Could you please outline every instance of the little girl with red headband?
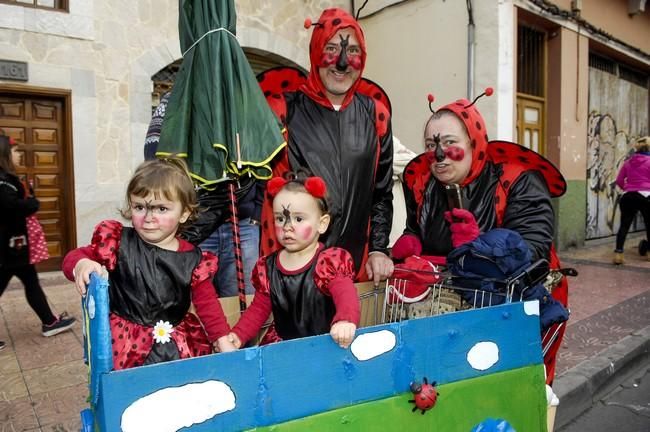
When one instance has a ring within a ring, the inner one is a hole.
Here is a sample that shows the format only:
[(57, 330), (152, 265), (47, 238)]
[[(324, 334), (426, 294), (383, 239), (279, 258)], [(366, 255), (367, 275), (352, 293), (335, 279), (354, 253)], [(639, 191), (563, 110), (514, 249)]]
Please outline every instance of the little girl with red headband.
[(275, 323), (264, 338), (262, 344), (277, 341), (317, 335), (329, 332), (336, 343), (346, 349), (352, 341), (360, 318), (360, 304), (354, 284), (355, 267), (351, 256), (346, 250), (336, 247), (326, 248), (319, 241), (319, 236), (327, 231), (330, 220), (326, 198), (326, 185), (320, 177), (308, 177), (301, 173), (290, 175), (289, 179), (275, 177), (268, 182), (267, 191), (273, 198), (274, 228), (276, 237), (283, 248), (259, 259), (252, 273), (252, 282), (256, 292), (253, 302), (230, 333), (231, 339), (235, 346), (240, 347), (256, 335), (272, 312)]

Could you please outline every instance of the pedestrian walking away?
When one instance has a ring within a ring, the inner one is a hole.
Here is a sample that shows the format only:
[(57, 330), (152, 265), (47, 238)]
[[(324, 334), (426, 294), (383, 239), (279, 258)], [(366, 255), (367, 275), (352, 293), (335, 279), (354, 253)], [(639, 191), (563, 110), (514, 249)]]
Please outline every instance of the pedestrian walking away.
[[(18, 144), (7, 136), (0, 135), (0, 206), (3, 210), (0, 214), (0, 297), (13, 277), (17, 277), (23, 284), (27, 301), (41, 321), (41, 334), (46, 337), (52, 336), (68, 330), (74, 325), (76, 319), (63, 312), (57, 316), (52, 311), (41, 286), (34, 263), (30, 258), (30, 254), (35, 246), (30, 242), (27, 224), (27, 218), (34, 215), (39, 207), (39, 201), (34, 197), (32, 188), (23, 184), (16, 174), (16, 165), (20, 165), (20, 154), (18, 150)], [(6, 346), (6, 342), (0, 341), (0, 350)]]
[(638, 212), (642, 215), (644, 221), (646, 233), (646, 239), (641, 241), (638, 252), (650, 260), (650, 256), (647, 252), (650, 239), (650, 137), (646, 136), (636, 140), (634, 147), (636, 152), (625, 161), (616, 178), (616, 185), (624, 191), (620, 199), (619, 204), (621, 212), (621, 217), (619, 229), (617, 233), (613, 261), (617, 265), (624, 264), (624, 244), (630, 228)]

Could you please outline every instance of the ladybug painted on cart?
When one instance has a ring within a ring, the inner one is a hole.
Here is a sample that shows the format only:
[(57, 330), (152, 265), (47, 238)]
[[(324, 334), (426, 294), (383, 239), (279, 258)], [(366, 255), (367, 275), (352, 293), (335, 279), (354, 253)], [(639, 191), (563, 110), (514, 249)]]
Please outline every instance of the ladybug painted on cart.
[(412, 410), (413, 413), (420, 408), (422, 414), (434, 407), (437, 401), (439, 394), (435, 388), (436, 382), (434, 381), (429, 385), (428, 380), (425, 376), (423, 379), (423, 384), (415, 382), (411, 383), (410, 388), (414, 395), (414, 399), (407, 401), (410, 403), (414, 403), (415, 405)]

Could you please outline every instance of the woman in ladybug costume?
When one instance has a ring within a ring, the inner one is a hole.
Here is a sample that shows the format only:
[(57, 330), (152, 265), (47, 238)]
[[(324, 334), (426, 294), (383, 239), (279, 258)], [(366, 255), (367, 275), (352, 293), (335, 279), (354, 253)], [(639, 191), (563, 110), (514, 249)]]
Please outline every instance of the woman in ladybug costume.
[[(560, 196), (566, 191), (566, 183), (560, 172), (548, 161), (538, 154), (514, 143), (499, 141), (489, 141), (484, 120), (474, 103), (464, 98), (434, 111), (432, 107), (433, 97), (429, 95), (429, 104), (432, 114), (425, 126), (424, 137), (426, 152), (413, 159), (404, 170), (404, 190), (407, 209), (407, 222), (405, 231), (392, 248), (393, 259), (402, 259), (414, 255), (446, 256), (455, 248), (476, 238), (481, 234), (498, 227), (512, 230), (520, 234), (531, 250), (533, 262), (542, 258), (549, 260), (552, 269), (559, 269), (559, 263), (552, 247), (554, 220), (551, 198)], [(548, 379), (551, 383), (554, 372), (555, 357), (564, 328), (563, 326), (545, 357)], [(565, 278), (553, 291), (553, 296), (563, 304), (568, 304)], [(460, 202), (452, 204), (448, 198), (448, 188), (459, 186)], [(492, 95), (492, 89), (488, 88), (482, 95)]]

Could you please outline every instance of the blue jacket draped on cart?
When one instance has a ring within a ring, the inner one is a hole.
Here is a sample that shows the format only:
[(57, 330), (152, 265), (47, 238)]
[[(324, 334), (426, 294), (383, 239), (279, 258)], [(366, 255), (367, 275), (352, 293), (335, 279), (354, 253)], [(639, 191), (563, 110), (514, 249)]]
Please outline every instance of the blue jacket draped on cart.
[[(447, 257), (447, 263), (454, 278), (454, 285), (464, 288), (481, 290), (491, 293), (496, 293), (491, 300), (492, 305), (504, 303), (505, 299), (505, 285), (503, 281), (518, 275), (531, 266), (532, 254), (527, 244), (520, 234), (511, 230), (500, 228), (495, 228), (481, 235), (476, 239), (453, 250)], [(532, 286), (516, 286), (513, 293), (513, 301), (538, 300), (540, 305), (540, 320), (543, 332), (553, 324), (563, 322), (568, 319), (568, 311), (562, 304), (553, 298), (540, 281)], [(463, 290), (461, 294), (465, 300), (471, 304), (480, 304), (484, 299), (481, 293)]]

